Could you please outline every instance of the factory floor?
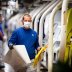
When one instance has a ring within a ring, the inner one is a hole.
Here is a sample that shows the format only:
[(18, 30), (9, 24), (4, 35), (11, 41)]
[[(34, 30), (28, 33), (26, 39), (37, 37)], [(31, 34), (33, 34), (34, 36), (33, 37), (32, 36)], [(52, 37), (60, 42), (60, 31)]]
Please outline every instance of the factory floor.
[[(72, 68), (71, 68), (66, 64), (59, 62), (55, 64), (53, 64), (53, 71), (51, 72), (72, 72)], [(48, 72), (48, 70), (44, 68), (43, 70), (42, 68), (42, 72)]]
[[(53, 64), (53, 72), (72, 72), (72, 67), (71, 69), (68, 65), (60, 63), (56, 63), (58, 64)], [(5, 63), (5, 68), (0, 70), (0, 72), (14, 72), (13, 68), (9, 65), (10, 64)], [(44, 68), (41, 68), (41, 72), (48, 72), (48, 70)], [(16, 72), (25, 72), (24, 68), (23, 68), (18, 71)]]

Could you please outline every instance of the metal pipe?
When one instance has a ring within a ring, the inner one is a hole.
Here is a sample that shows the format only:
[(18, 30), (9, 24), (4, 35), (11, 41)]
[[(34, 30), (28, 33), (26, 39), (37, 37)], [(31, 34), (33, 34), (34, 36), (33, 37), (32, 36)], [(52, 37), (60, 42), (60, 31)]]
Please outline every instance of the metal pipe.
[[(51, 5), (55, 2), (55, 0), (53, 1), (48, 5), (39, 13), (38, 14), (35, 19), (34, 25), (34, 29), (37, 33), (38, 24), (37, 24), (40, 17)], [(37, 65), (37, 72), (40, 72), (40, 61)]]
[[(55, 1), (53, 1), (48, 5), (44, 8), (44, 9), (39, 12), (35, 19), (34, 25), (34, 29), (37, 33), (37, 28), (38, 24), (37, 23), (40, 17), (43, 13), (43, 12), (49, 8)], [(37, 72), (40, 72), (40, 61), (37, 65)]]
[(54, 21), (54, 17), (56, 13), (59, 9), (61, 7), (62, 1), (60, 1), (55, 7), (52, 11), (50, 15), (50, 19), (49, 24), (50, 22), (49, 27), (49, 32), (48, 45), (48, 51), (47, 49), (48, 55), (48, 72), (52, 72), (53, 62), (53, 30), (54, 32), (53, 27)]
[(39, 27), (39, 42), (40, 46), (42, 46), (43, 34), (43, 26), (44, 20), (47, 14), (51, 12), (51, 11), (60, 1), (59, 0), (57, 1), (50, 7), (44, 12), (40, 20)]
[[(49, 12), (53, 9), (55, 5), (58, 5), (56, 4), (60, 1), (55, 2), (51, 7), (50, 7), (45, 11), (40, 20), (39, 29), (39, 43), (41, 47), (42, 45), (43, 33), (43, 25), (44, 19)], [(40, 72), (40, 67), (39, 62), (37, 66), (39, 66), (37, 68), (37, 72)]]
[(33, 14), (38, 8), (37, 6), (36, 8), (32, 10), (29, 14), (32, 16), (33, 16)]
[(36, 15), (47, 5), (47, 3), (42, 5), (33, 13), (32, 20), (31, 28), (33, 28), (33, 22), (35, 18)]
[(37, 33), (38, 29), (38, 21), (41, 15), (52, 5), (55, 1), (55, 0), (52, 1), (52, 2), (47, 5), (44, 9), (39, 12), (35, 19), (34, 24), (34, 29)]
[[(29, 14), (32, 15), (32, 21), (31, 28), (33, 28), (33, 21), (36, 16), (40, 11), (41, 13), (41, 10), (49, 3), (47, 3), (41, 6), (36, 10), (35, 10), (31, 13)], [(40, 64), (38, 62), (37, 68), (37, 72), (40, 72)]]
[(61, 39), (60, 46), (59, 59), (61, 61), (65, 60), (64, 59), (65, 48), (66, 42), (66, 26), (64, 18), (65, 19), (64, 17), (65, 13), (66, 12), (68, 8), (68, 4), (69, 0), (63, 0), (62, 8), (61, 17)]

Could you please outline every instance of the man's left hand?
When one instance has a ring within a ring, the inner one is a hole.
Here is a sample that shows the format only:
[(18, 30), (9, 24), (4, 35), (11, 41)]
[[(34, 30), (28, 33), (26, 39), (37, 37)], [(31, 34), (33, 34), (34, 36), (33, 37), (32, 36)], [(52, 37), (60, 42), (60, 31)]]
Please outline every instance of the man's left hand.
[(37, 51), (40, 51), (41, 49), (41, 47), (39, 47), (38, 46)]

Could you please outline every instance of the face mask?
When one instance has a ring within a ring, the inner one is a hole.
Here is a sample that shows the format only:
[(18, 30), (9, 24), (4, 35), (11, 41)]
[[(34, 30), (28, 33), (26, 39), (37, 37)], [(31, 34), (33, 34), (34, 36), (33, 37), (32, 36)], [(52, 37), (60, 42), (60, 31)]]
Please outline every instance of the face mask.
[(27, 28), (30, 28), (31, 22), (24, 22), (24, 25), (23, 26)]

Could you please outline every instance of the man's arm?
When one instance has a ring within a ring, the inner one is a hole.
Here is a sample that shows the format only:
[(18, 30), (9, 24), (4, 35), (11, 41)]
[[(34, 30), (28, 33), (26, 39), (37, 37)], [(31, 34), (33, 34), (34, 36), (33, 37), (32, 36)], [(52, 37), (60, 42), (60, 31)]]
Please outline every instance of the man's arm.
[(0, 33), (0, 37), (3, 42), (5, 42), (7, 40), (7, 36), (5, 35), (4, 34), (1, 30)]
[(0, 37), (3, 41), (3, 35), (1, 31), (0, 32)]
[(14, 31), (11, 36), (8, 42), (8, 45), (10, 49), (13, 49), (13, 45), (17, 44), (16, 43), (17, 37), (17, 33), (18, 32)]
[(41, 48), (39, 44), (38, 37), (38, 35), (36, 39), (35, 46), (35, 47), (38, 52)]

